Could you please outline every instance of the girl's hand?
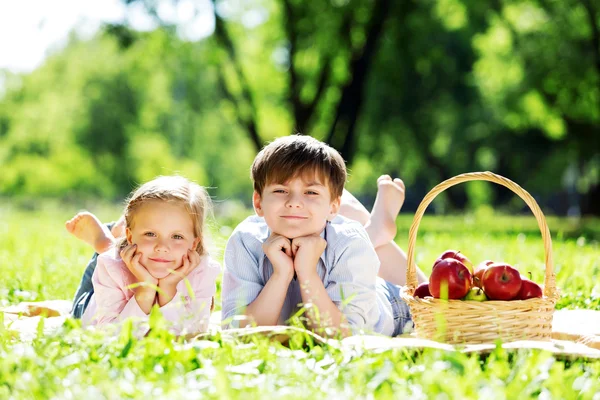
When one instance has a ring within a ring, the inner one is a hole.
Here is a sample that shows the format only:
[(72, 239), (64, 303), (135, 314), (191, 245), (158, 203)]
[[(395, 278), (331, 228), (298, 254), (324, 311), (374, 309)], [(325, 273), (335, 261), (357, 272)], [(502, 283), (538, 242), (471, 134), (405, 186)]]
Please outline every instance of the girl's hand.
[(158, 282), (158, 279), (154, 278), (143, 265), (139, 262), (142, 255), (142, 253), (137, 251), (137, 244), (129, 244), (120, 251), (121, 260), (122, 259), (129, 270), (138, 280), (138, 282), (147, 284), (157, 286)]
[(183, 256), (182, 266), (173, 271), (166, 277), (158, 280), (158, 286), (162, 288), (169, 287), (173, 288), (189, 274), (193, 270), (200, 264), (201, 258), (197, 251), (188, 248), (187, 254)]

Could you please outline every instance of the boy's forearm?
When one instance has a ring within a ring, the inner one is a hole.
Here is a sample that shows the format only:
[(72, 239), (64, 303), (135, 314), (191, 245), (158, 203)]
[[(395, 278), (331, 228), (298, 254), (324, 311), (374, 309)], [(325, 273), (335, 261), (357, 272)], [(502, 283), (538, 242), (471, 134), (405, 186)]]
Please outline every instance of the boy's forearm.
[(334, 328), (335, 333), (340, 332), (343, 337), (348, 337), (351, 333), (347, 326), (341, 327), (342, 323), (345, 319), (343, 314), (330, 298), (319, 276), (316, 271), (298, 275), (303, 303), (306, 305), (313, 305), (308, 310), (307, 315), (311, 329), (316, 330), (319, 334), (324, 334), (323, 328)]
[(291, 278), (284, 276), (273, 274), (255, 300), (247, 306), (245, 314), (250, 320), (254, 322), (259, 326), (268, 326), (277, 325), (287, 293)]

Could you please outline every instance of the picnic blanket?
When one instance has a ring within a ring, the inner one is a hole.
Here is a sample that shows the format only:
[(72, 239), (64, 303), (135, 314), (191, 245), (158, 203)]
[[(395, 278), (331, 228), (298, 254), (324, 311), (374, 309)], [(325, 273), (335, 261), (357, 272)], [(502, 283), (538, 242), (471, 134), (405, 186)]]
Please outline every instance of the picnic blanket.
[[(527, 349), (536, 349), (548, 351), (559, 357), (600, 359), (600, 311), (586, 310), (563, 310), (554, 312), (552, 341), (519, 341), (503, 343), (502, 347), (508, 350)], [(341, 341), (323, 338), (311, 332), (294, 327), (284, 326), (273, 326), (225, 330), (221, 333), (241, 340), (256, 335), (266, 335), (284, 343), (295, 332), (301, 331), (310, 336), (318, 343), (326, 343), (333, 346), (350, 348), (357, 347), (374, 350), (381, 350), (397, 348), (418, 349), (428, 348), (469, 353), (485, 353), (493, 351), (496, 347), (495, 343), (457, 346), (422, 339), (409, 335), (393, 338), (377, 335), (357, 335), (346, 338)], [(69, 316), (72, 302), (65, 300), (53, 300), (40, 302), (24, 302), (14, 306), (0, 308), (0, 312), (4, 314), (4, 328), (13, 332), (22, 340), (30, 340), (38, 335), (40, 318), (44, 318), (43, 333), (50, 334), (58, 330)], [(206, 340), (214, 331), (220, 331), (220, 312), (216, 311), (211, 316), (208, 333), (190, 336), (195, 340)]]

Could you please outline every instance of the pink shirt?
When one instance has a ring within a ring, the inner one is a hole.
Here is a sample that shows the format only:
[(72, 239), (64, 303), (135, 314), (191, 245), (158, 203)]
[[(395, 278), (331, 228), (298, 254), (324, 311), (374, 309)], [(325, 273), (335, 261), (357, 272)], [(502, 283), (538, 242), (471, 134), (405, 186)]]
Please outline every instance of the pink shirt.
[[(138, 281), (123, 262), (114, 248), (98, 256), (97, 266), (92, 277), (94, 292), (89, 304), (82, 317), (83, 324), (100, 326), (121, 321), (128, 317), (136, 317), (147, 320), (148, 316), (140, 308), (134, 296), (134, 292), (127, 287), (138, 282)], [(216, 291), (216, 278), (221, 270), (219, 264), (206, 255), (201, 257), (200, 265), (190, 272), (187, 278), (193, 291), (193, 298), (189, 292), (185, 280), (178, 282), (176, 295), (171, 301), (159, 308), (166, 320), (170, 321), (176, 334), (201, 332), (207, 329), (212, 299)]]

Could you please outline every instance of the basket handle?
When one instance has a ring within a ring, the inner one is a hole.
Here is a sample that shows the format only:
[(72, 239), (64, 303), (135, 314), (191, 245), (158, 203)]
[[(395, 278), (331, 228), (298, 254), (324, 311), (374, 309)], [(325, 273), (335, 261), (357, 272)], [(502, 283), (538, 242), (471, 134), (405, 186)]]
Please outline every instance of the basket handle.
[(417, 279), (415, 259), (414, 253), (418, 228), (425, 211), (428, 206), (438, 194), (451, 187), (463, 182), (483, 180), (488, 181), (502, 185), (508, 188), (524, 200), (530, 208), (535, 216), (543, 238), (545, 253), (545, 274), (544, 295), (555, 300), (558, 296), (554, 271), (551, 236), (544, 215), (539, 206), (532, 196), (524, 189), (514, 182), (506, 178), (488, 171), (484, 172), (474, 172), (461, 174), (446, 180), (434, 187), (424, 198), (421, 202), (416, 212), (411, 226), (409, 231), (407, 279), (408, 293), (412, 295), (417, 285)]

